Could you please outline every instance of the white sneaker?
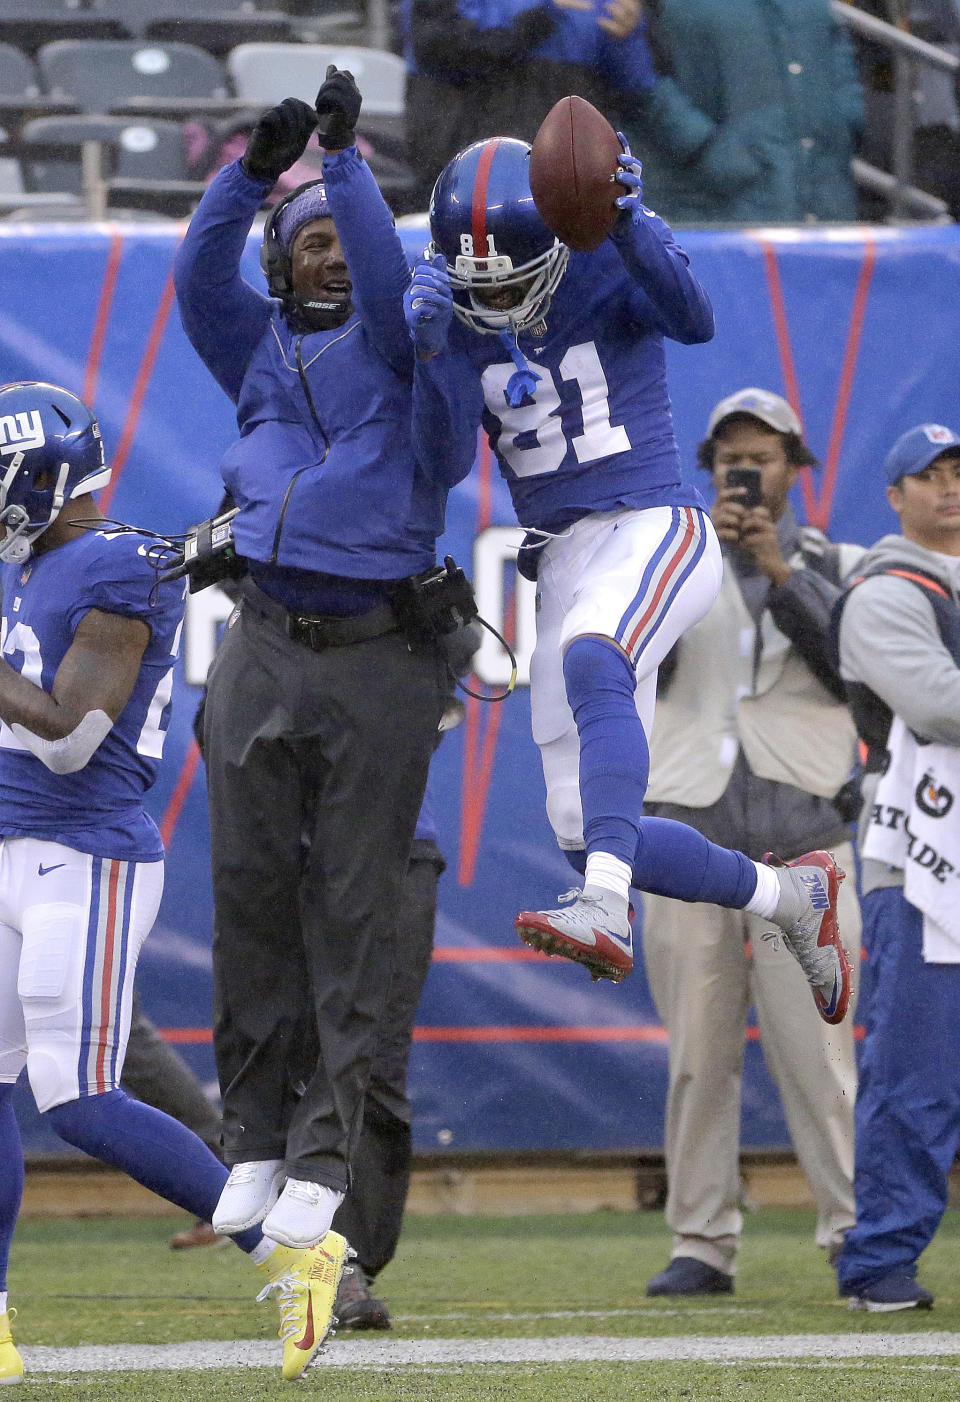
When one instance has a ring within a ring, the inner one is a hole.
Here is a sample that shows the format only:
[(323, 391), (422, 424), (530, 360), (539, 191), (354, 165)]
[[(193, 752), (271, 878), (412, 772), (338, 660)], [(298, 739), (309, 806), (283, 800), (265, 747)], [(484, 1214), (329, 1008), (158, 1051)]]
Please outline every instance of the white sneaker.
[(265, 1236), (284, 1245), (297, 1249), (307, 1249), (320, 1243), (330, 1229), (334, 1214), (343, 1200), (344, 1194), (321, 1184), (289, 1178), (270, 1213), (262, 1221), (262, 1229)]
[(246, 1230), (261, 1221), (277, 1201), (285, 1176), (283, 1160), (267, 1160), (242, 1163), (233, 1166), (212, 1217), (212, 1224), (217, 1234), (230, 1235)]

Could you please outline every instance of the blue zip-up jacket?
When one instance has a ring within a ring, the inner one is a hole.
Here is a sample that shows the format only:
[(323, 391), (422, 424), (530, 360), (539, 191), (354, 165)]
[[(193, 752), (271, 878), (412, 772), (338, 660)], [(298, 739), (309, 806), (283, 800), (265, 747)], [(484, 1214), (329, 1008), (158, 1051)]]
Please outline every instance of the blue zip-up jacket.
[[(430, 568), (435, 560), (435, 539), (442, 532), (447, 491), (470, 467), (451, 477), (445, 460), (435, 458), (435, 472), (427, 472), (414, 454), (409, 427), (414, 359), (401, 304), (410, 273), (400, 240), (374, 178), (354, 147), (323, 162), (327, 195), (353, 284), (354, 313), (335, 330), (301, 334), (292, 330), (277, 303), (241, 278), (240, 265), (250, 227), (267, 191), (264, 182), (249, 177), (237, 161), (219, 172), (203, 197), (175, 258), (174, 277), (181, 318), (189, 339), (217, 381), (236, 404), (240, 436), (220, 462), (224, 482), (239, 509), (233, 528), (239, 553), (251, 560), (259, 583), (257, 562), (280, 567), (280, 587), (268, 591), (283, 595), (282, 568), (363, 580), (396, 580)], [(298, 348), (309, 390), (309, 400), (298, 372)]]

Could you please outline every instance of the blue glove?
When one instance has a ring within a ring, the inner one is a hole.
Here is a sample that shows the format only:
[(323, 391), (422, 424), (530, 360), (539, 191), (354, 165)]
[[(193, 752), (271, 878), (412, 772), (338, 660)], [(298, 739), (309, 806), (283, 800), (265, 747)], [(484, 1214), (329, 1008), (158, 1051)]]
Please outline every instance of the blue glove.
[(407, 326), (418, 351), (434, 355), (445, 348), (453, 313), (453, 296), (445, 256), (436, 253), (430, 261), (422, 261), (415, 267), (412, 280), (404, 296), (404, 313)]
[(631, 152), (626, 137), (619, 131), (617, 135), (624, 150), (617, 159), (620, 167), (615, 176), (615, 181), (625, 188), (626, 192), (617, 197), (615, 201), (618, 208), (627, 212), (631, 218), (638, 209), (642, 208), (643, 187), (642, 182), (642, 164)]

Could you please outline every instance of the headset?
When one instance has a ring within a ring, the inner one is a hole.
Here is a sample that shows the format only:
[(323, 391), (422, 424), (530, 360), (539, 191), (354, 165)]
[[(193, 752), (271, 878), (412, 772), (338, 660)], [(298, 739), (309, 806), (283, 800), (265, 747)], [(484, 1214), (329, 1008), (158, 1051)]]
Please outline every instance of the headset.
[(291, 191), (272, 208), (265, 223), (260, 251), (260, 262), (267, 281), (268, 291), (271, 296), (285, 302), (295, 298), (292, 282), (292, 261), (288, 252), (283, 248), (276, 231), (277, 221), (282, 211), (296, 198), (303, 194), (307, 189), (325, 184), (322, 178), (302, 184)]

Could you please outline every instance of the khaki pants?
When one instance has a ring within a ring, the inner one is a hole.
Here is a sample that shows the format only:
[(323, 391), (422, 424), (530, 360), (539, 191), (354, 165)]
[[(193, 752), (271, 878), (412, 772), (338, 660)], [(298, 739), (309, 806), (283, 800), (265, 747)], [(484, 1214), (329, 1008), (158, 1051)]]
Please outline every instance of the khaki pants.
[[(661, 1019), (670, 1034), (668, 1091), (665, 1138), (668, 1178), (667, 1221), (673, 1232), (673, 1255), (689, 1256), (732, 1274), (741, 1232), (739, 1162), (742, 1062), (748, 1008), (754, 1004), (765, 1061), (778, 1088), (795, 1152), (809, 1182), (817, 1207), (816, 1243), (824, 1248), (840, 1241), (855, 1219), (853, 1193), (853, 1117), (856, 1087), (853, 1028), (854, 999), (844, 1022), (835, 1028), (821, 1021), (802, 970), (787, 950), (761, 939), (772, 923), (741, 911), (644, 896), (644, 947), (648, 980)], [(858, 982), (860, 922), (851, 845), (837, 847), (835, 858), (848, 875), (839, 892), (839, 927)]]

